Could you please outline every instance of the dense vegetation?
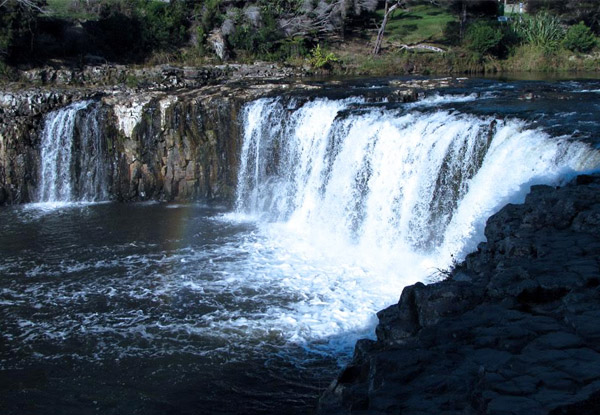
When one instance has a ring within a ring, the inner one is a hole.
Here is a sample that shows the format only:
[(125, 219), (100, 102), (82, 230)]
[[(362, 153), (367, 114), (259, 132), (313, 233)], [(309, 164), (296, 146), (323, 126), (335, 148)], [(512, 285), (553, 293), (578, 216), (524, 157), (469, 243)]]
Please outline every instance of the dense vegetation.
[[(461, 71), (505, 68), (529, 70), (533, 62), (555, 68), (557, 60), (564, 69), (573, 69), (571, 62), (592, 61), (578, 66), (598, 70), (599, 57), (587, 56), (598, 48), (597, 35), (600, 30), (600, 3), (596, 0), (529, 0), (524, 15), (496, 0), (411, 0), (391, 1), (362, 0), (80, 0), (0, 0), (0, 71), (5, 70), (3, 62), (12, 65), (38, 65), (53, 61), (72, 64), (112, 62), (135, 63), (159, 63), (172, 62), (189, 64), (263, 60), (308, 63), (315, 67), (363, 72), (389, 71), (390, 64), (416, 66), (425, 71)], [(371, 56), (372, 45), (385, 13), (391, 5), (396, 5), (383, 32), (384, 40), (380, 56)], [(528, 62), (523, 58), (528, 55), (532, 57)]]

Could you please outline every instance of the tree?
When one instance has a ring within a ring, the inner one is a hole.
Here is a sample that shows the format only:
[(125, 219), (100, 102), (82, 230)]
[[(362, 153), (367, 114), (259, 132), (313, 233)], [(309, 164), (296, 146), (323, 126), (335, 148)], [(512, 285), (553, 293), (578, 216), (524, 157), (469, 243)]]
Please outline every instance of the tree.
[(451, 12), (459, 17), (460, 27), (460, 39), (463, 39), (465, 32), (467, 22), (469, 18), (483, 18), (487, 17), (494, 18), (498, 15), (499, 5), (497, 0), (437, 0), (438, 4), (449, 9)]
[(24, 53), (32, 48), (34, 36), (38, 15), (43, 12), (43, 8), (46, 4), (46, 0), (0, 0), (0, 59), (7, 60)]
[(389, 16), (398, 8), (406, 8), (406, 3), (402, 0), (397, 0), (396, 3), (390, 6), (390, 2), (386, 0), (383, 20), (380, 26), (373, 51), (373, 55), (377, 55), (380, 51), (382, 42), (383, 41), (383, 37), (388, 20)]
[(31, 0), (4, 0), (0, 2), (0, 8), (5, 6), (9, 6), (13, 3), (27, 9), (32, 10), (39, 12), (44, 12), (43, 8), (46, 4), (45, 1)]

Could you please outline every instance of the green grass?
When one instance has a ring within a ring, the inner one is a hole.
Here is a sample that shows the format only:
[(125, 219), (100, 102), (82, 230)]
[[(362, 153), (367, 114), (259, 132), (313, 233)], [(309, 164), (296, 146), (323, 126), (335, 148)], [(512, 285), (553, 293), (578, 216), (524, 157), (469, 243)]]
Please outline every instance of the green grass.
[[(392, 13), (386, 27), (386, 35), (385, 39), (387, 42), (411, 44), (425, 42), (434, 42), (443, 40), (443, 31), (447, 23), (457, 19), (441, 7), (423, 4), (410, 7), (408, 11), (398, 10)], [(384, 14), (384, 9), (376, 11), (378, 18), (378, 24), (382, 21)]]

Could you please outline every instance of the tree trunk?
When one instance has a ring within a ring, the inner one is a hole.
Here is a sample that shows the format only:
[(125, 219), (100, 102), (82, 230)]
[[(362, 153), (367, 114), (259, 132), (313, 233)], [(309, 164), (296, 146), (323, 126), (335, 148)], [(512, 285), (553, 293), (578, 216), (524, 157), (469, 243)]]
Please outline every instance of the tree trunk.
[(465, 28), (467, 17), (467, 4), (466, 0), (463, 0), (462, 5), (462, 10), (460, 20), (460, 37), (461, 41), (463, 40), (465, 33)]
[(386, 0), (385, 7), (384, 17), (382, 23), (379, 29), (375, 45), (372, 53), (375, 55), (379, 54), (383, 40), (384, 33), (387, 22), (390, 14), (402, 4), (402, 0), (398, 0), (396, 4), (388, 8), (389, 4)]

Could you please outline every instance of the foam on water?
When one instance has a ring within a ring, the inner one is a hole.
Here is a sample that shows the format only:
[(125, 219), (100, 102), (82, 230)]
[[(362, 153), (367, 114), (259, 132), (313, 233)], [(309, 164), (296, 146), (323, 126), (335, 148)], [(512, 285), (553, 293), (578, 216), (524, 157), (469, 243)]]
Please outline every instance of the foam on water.
[(435, 93), (431, 95), (412, 103), (407, 104), (407, 107), (413, 108), (422, 107), (433, 107), (443, 105), (443, 104), (469, 102), (488, 97), (492, 98), (491, 94), (481, 97), (478, 93), (464, 94), (443, 94)]

